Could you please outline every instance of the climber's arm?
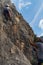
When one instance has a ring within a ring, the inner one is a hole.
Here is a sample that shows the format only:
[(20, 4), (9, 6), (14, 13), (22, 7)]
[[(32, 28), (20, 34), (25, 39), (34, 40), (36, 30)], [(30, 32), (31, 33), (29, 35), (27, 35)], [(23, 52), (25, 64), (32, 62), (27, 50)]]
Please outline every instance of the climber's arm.
[(36, 48), (38, 48), (38, 46), (34, 43), (29, 43)]
[(30, 43), (33, 47), (38, 48), (38, 47), (33, 41), (33, 44), (31, 40), (30, 39)]
[(36, 42), (40, 42), (43, 43), (43, 40), (41, 38), (37, 37), (36, 40)]

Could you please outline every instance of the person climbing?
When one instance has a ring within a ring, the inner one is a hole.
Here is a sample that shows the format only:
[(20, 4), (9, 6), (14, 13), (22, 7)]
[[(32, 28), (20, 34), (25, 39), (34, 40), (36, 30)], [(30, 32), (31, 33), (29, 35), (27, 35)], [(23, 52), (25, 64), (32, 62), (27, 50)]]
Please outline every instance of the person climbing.
[(38, 48), (37, 51), (37, 53), (38, 65), (42, 65), (43, 63), (43, 43), (39, 42), (36, 43), (36, 44)]
[(8, 20), (12, 21), (13, 24), (12, 15), (13, 17), (12, 9), (11, 9), (9, 4), (6, 4), (3, 8), (3, 14), (6, 20), (8, 21)]
[(43, 40), (40, 40), (42, 39), (37, 37), (37, 41), (33, 43), (32, 42), (30, 39), (30, 43), (35, 49), (37, 54), (38, 64), (39, 65), (43, 65)]

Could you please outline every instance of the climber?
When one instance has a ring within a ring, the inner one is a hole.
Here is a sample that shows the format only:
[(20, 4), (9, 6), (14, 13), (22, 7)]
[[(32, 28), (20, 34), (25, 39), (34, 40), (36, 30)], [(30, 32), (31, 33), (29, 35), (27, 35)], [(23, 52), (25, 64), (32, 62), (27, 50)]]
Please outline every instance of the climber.
[(37, 51), (37, 53), (38, 65), (42, 65), (43, 61), (43, 43), (39, 42), (36, 43), (36, 44), (38, 48)]
[(3, 15), (4, 15), (6, 20), (11, 20), (13, 24), (12, 15), (13, 15), (12, 10), (10, 7), (10, 5), (6, 4), (3, 8)]
[[(32, 43), (31, 39), (30, 42), (30, 43), (35, 49), (37, 54), (38, 64), (38, 65), (42, 65), (43, 63), (43, 39), (42, 41), (39, 37), (36, 42)], [(40, 40), (41, 40), (41, 41), (40, 42)]]
[(33, 48), (36, 50), (36, 54), (38, 63), (38, 65), (43, 65), (43, 43), (39, 42), (37, 42), (35, 46), (34, 44), (34, 47), (37, 46), (37, 48)]

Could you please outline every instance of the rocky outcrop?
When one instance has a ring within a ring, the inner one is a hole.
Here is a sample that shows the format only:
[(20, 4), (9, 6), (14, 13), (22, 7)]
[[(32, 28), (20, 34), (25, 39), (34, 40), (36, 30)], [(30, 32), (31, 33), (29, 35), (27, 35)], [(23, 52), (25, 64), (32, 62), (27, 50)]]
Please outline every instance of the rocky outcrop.
[(0, 65), (10, 65), (8, 64), (13, 65), (32, 65), (30, 63), (22, 52), (23, 51), (20, 51), (18, 47), (14, 45), (15, 44), (11, 42), (11, 40), (4, 31), (3, 29), (3, 25), (2, 27), (3, 23), (0, 23), (1, 26), (0, 31)]
[[(12, 10), (12, 15), (13, 13), (12, 17), (12, 20), (8, 20), (9, 21), (6, 20), (3, 14), (2, 4), (0, 4), (0, 64), (3, 65), (31, 65), (31, 63), (34, 64), (38, 63), (37, 62), (36, 52), (33, 50), (33, 48), (30, 43), (30, 39), (31, 40), (33, 44), (34, 40), (34, 37), (35, 35), (32, 29), (29, 24), (25, 21), (22, 15), (17, 11), (15, 6), (13, 6), (15, 5), (11, 3), (10, 0), (1, 0), (1, 3), (4, 1), (3, 5), (5, 2), (5, 4), (9, 2), (9, 4)], [(12, 26), (12, 21), (13, 19), (13, 24)]]

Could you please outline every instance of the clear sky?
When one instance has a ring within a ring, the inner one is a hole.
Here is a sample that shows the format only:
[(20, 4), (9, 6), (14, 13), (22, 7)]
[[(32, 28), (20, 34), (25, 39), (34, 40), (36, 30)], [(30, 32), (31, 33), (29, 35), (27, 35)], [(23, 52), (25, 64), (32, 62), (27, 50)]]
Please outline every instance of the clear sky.
[(12, 0), (12, 1), (15, 5), (17, 9), (23, 16), (25, 20), (29, 23), (32, 28), (34, 32), (37, 36), (42, 36), (43, 34), (43, 0)]

